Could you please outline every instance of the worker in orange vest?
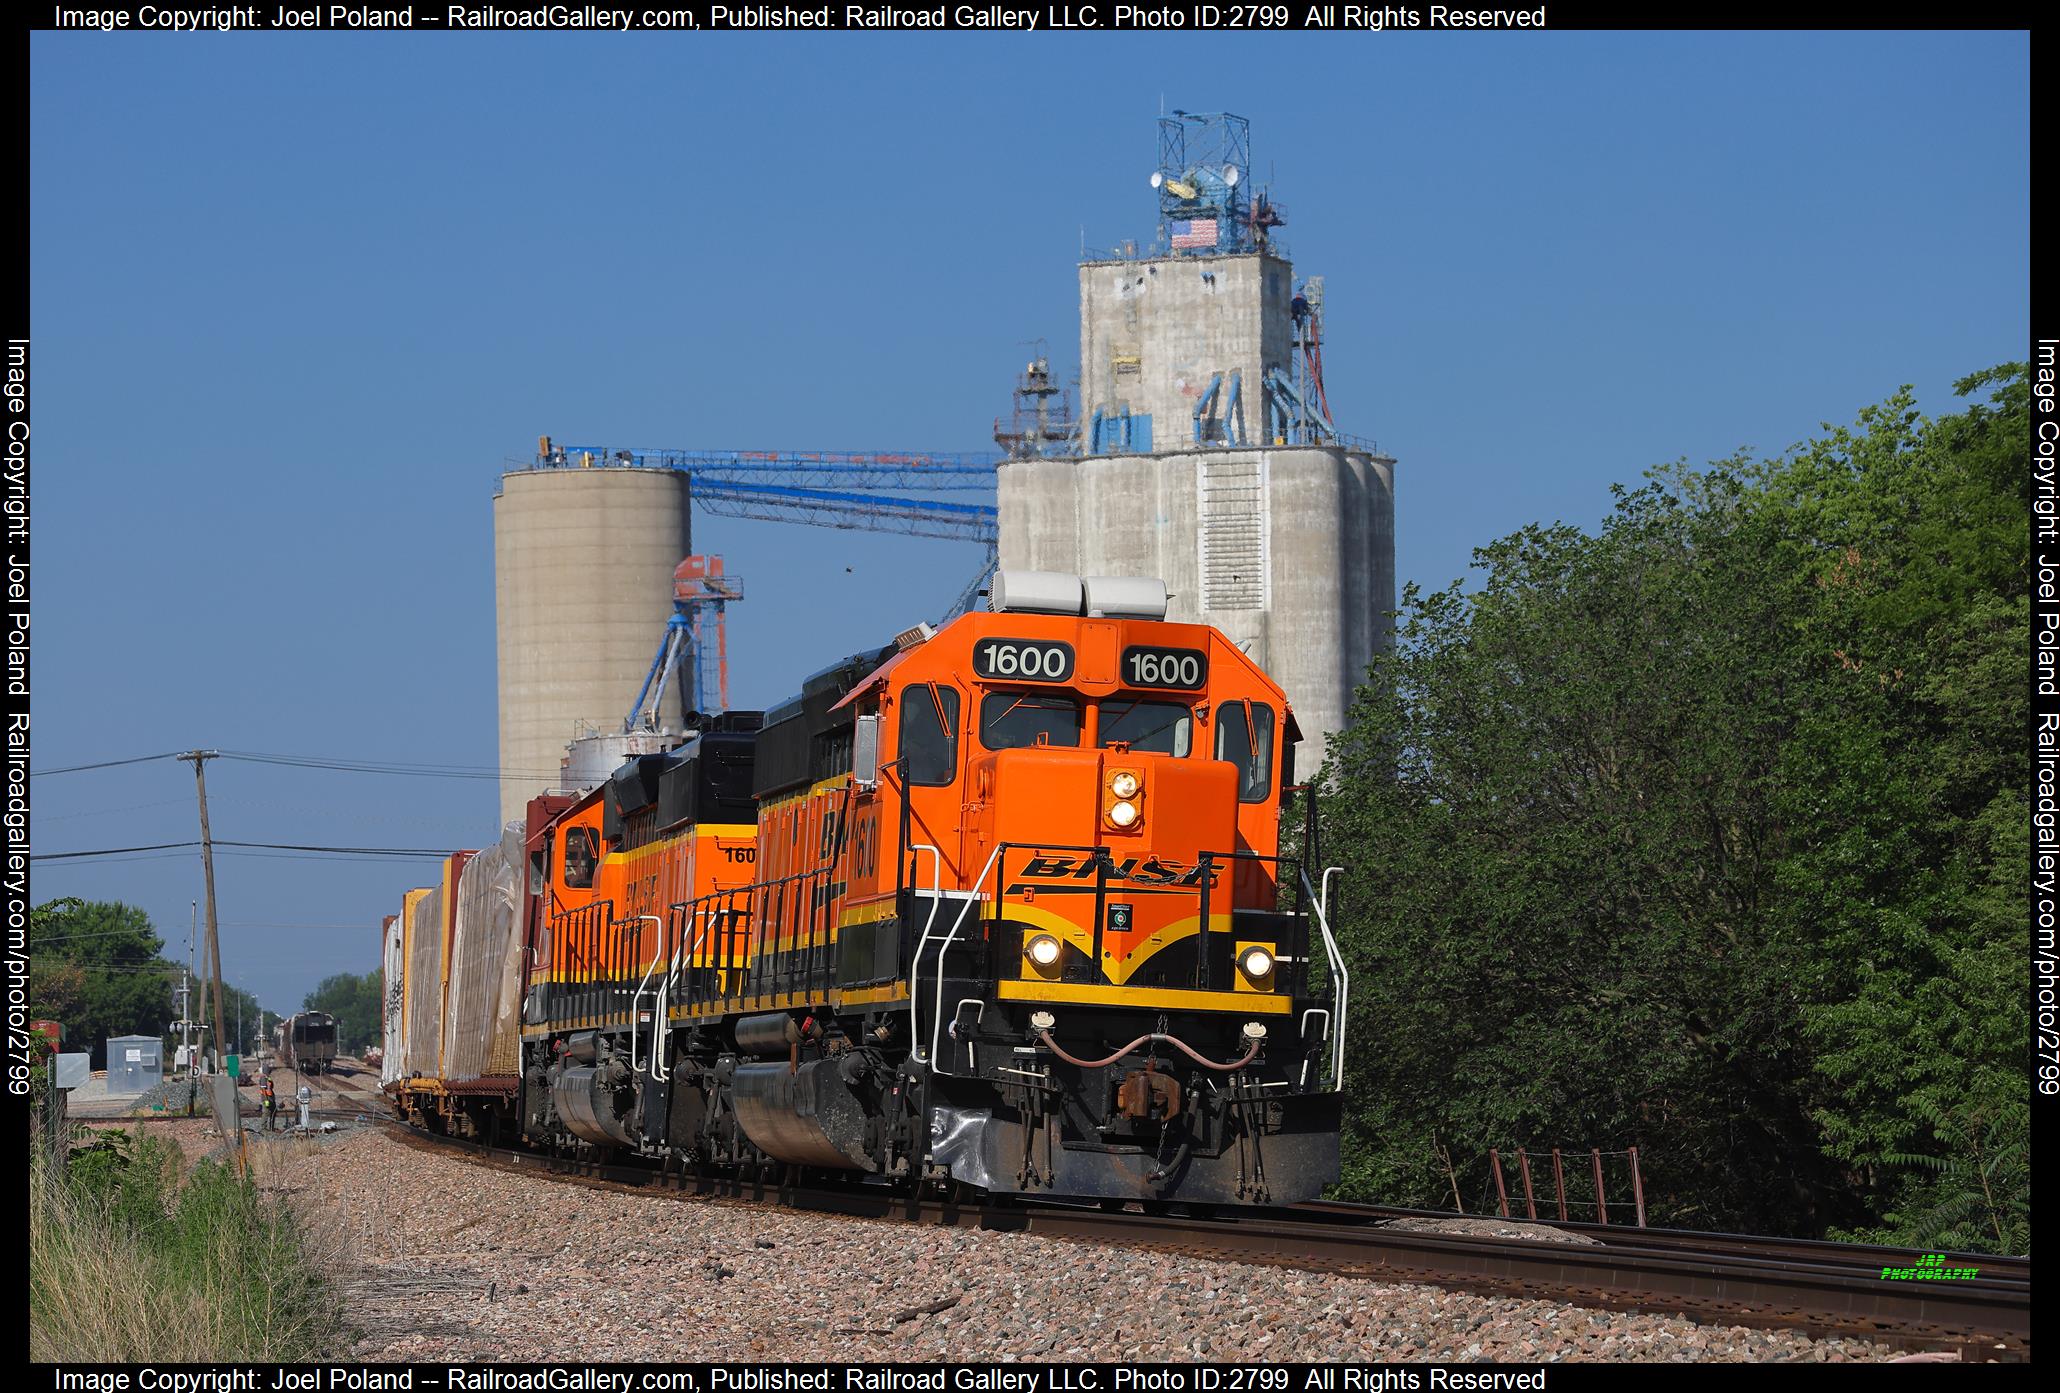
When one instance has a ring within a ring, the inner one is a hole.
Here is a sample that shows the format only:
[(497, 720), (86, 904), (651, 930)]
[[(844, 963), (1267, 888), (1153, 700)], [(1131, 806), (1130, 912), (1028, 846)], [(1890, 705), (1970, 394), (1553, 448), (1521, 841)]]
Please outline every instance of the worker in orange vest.
[(265, 1129), (268, 1133), (273, 1129), (277, 1106), (274, 1081), (268, 1068), (261, 1074), (260, 1083), (261, 1103), (264, 1115)]

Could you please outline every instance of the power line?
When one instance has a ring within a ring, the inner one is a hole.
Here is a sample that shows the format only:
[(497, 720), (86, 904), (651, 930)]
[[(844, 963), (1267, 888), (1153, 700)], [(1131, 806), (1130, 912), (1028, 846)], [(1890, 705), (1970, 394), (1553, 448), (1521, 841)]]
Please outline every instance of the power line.
[[(214, 846), (327, 855), (374, 857), (442, 858), (450, 854), (449, 850), (429, 848), (347, 847), (238, 841), (214, 839)], [(202, 843), (196, 841), (115, 848), (32, 854), (31, 862), (117, 856), (135, 853), (194, 848)]]
[(428, 857), (443, 858), (451, 854), (450, 850), (434, 848), (356, 847), (269, 843), (223, 840), (217, 839), (214, 845), (221, 846), (336, 855)]
[(221, 758), (288, 767), (415, 777), (497, 780), (505, 778), (557, 778), (561, 770), (544, 771), (447, 764), (425, 764), (396, 761), (361, 760), (341, 757), (238, 751), (222, 751)]
[(306, 930), (340, 930), (356, 931), (367, 927), (366, 922), (348, 923), (327, 923), (287, 922), (267, 920), (251, 921), (221, 920), (220, 925), (226, 927)]
[[(556, 779), (561, 770), (534, 770), (481, 766), (356, 759), (333, 756), (226, 750), (218, 753), (220, 758), (253, 763), (346, 772), (381, 774), (410, 777), (497, 780), (504, 778)], [(177, 757), (178, 752), (163, 753), (30, 771), (32, 777), (74, 773), (136, 764)]]
[(131, 853), (191, 848), (199, 845), (198, 840), (120, 848), (32, 854), (31, 861), (63, 860), (121, 855)]
[(60, 935), (40, 935), (32, 937), (30, 945), (35, 946), (68, 941), (115, 936), (134, 936), (137, 931), (124, 929), (120, 930), (97, 931)]
[(48, 769), (31, 770), (31, 777), (72, 773), (147, 762), (176, 757), (177, 751)]

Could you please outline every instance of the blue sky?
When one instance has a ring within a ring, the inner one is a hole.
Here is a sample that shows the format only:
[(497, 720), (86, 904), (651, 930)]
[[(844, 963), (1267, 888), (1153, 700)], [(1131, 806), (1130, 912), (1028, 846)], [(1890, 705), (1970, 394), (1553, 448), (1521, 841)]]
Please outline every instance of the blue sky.
[[(700, 448), (983, 449), (1032, 339), (1077, 370), (1077, 252), (1151, 234), (1155, 115), (1164, 106), (1246, 114), (1299, 272), (1327, 276), (1329, 396), (1341, 425), (1396, 454), (1399, 574), (1435, 586), (1465, 573), (1472, 548), (1533, 520), (1597, 521), (1610, 485), (1665, 460), (1777, 451), (1912, 382), (1926, 411), (1950, 410), (1952, 379), (2023, 354), (2028, 332), (2029, 39), (2023, 34), (595, 35), (35, 35), (31, 36), (31, 277), (36, 399), (35, 749), (42, 768), (193, 746), (489, 767), (496, 761), (490, 499), (501, 461), (557, 439)], [(978, 567), (974, 546), (697, 518), (696, 550), (722, 551), (749, 591), (730, 619), (736, 697), (764, 705), (831, 658), (941, 609)], [(324, 974), (375, 966), (377, 927), (420, 868), (241, 855), (218, 861), (226, 973), (287, 1010)], [(219, 763), (209, 769), (217, 837), (322, 844), (471, 847), (493, 837), (493, 784)], [(38, 852), (185, 840), (196, 831), (188, 767), (164, 762), (36, 780)], [(125, 899), (146, 908), (178, 949), (201, 875), (191, 852), (37, 869), (35, 894)]]

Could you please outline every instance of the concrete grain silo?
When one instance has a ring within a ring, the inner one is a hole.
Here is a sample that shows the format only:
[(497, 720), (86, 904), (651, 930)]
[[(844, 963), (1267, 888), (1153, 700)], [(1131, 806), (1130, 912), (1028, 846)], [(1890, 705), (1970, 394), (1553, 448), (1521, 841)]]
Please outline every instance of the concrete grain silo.
[[(499, 706), (500, 811), (503, 822), (520, 818), (528, 798), (557, 784), (567, 744), (579, 734), (618, 732), (648, 671), (672, 609), (673, 574), (690, 547), (689, 479), (685, 473), (667, 469), (623, 467), (575, 458), (560, 464), (508, 472), (494, 500)], [(681, 711), (677, 692), (669, 692), (662, 719), (677, 730)]]
[(1250, 183), (1250, 143), (1242, 117), (1180, 113), (1160, 121), (1159, 167), (1150, 180), (1159, 202), (1159, 241), (1151, 248), (1088, 257), (1079, 266), (1082, 420), (1074, 453), (1018, 452), (998, 469), (1000, 565), (1012, 569), (1163, 578), (1171, 591), (1168, 619), (1212, 623), (1260, 663), (1286, 690), (1306, 739), (1297, 773), (1315, 775), (1328, 735), (1343, 727), (1353, 693), (1375, 653), (1389, 644), (1395, 598), (1394, 461), (1371, 441), (1342, 434), (1331, 420), (1323, 369), (1323, 281), (1298, 278), (1271, 232), (1284, 218)]

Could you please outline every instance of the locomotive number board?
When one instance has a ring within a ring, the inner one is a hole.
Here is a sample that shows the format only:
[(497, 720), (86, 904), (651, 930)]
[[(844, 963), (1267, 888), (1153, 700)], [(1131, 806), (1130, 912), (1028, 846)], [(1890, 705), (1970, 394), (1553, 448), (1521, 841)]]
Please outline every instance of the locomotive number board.
[(1065, 682), (1072, 677), (1076, 665), (1073, 647), (1063, 642), (996, 637), (982, 640), (974, 648), (974, 671), (977, 678), (1022, 681)]
[(1194, 691), (1205, 687), (1207, 679), (1207, 655), (1201, 650), (1131, 646), (1123, 651), (1121, 662), (1122, 681), (1126, 686)]

